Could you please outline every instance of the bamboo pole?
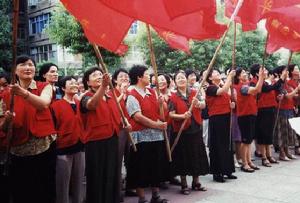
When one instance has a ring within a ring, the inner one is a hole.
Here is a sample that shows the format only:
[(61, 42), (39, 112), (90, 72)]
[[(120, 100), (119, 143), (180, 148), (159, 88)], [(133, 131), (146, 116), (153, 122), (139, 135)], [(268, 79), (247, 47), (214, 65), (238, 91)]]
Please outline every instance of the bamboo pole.
[(265, 62), (268, 56), (267, 49), (267, 45), (269, 38), (269, 33), (268, 31), (266, 38), (264, 50), (263, 61), (262, 66), (265, 67)]
[[(112, 83), (112, 81), (110, 81), (109, 85), (112, 91), (114, 100), (116, 101), (118, 109), (121, 115), (122, 123), (123, 121), (124, 126), (128, 127), (129, 124), (119, 103), (115, 92), (114, 87)], [(104, 62), (103, 58), (99, 49), (97, 45), (96, 44), (92, 44), (95, 52), (96, 54), (97, 60), (98, 58), (99, 63), (103, 69), (104, 73), (109, 73), (106, 64)], [(136, 153), (137, 149), (134, 143), (132, 136), (130, 132), (128, 132), (128, 139), (132, 146), (134, 151), (135, 151)]]
[[(14, 0), (13, 3), (13, 28), (12, 45), (13, 61), (11, 71), (11, 83), (13, 86), (16, 82), (16, 77), (15, 72), (16, 68), (17, 48), (18, 25), (19, 19), (19, 0)], [(5, 176), (9, 175), (8, 174), (10, 159), (10, 152), (13, 139), (13, 121), (10, 121), (9, 126), (8, 124), (7, 139), (7, 143), (6, 151), (4, 159), (4, 166), (3, 175)], [(12, 114), (14, 111), (14, 93), (10, 93), (10, 101), (9, 110)]]
[[(243, 0), (239, 0), (237, 5), (232, 15), (228, 24), (227, 25), (227, 29), (224, 33), (219, 44), (216, 49), (212, 59), (204, 75), (203, 74), (203, 78), (199, 85), (197, 92), (195, 96), (197, 98), (200, 92), (204, 82), (205, 82), (207, 78), (209, 73), (212, 69), (215, 61), (220, 50), (225, 41), (225, 39), (227, 35), (231, 25), (241, 6), (242, 6)], [(182, 133), (184, 127), (188, 119), (185, 119), (182, 124), (178, 133), (171, 148), (171, 152), (173, 152), (179, 140)], [(188, 111), (191, 112), (193, 106), (191, 105)]]
[[(235, 70), (236, 68), (236, 35), (237, 29), (236, 22), (234, 22), (234, 38), (233, 45), (232, 62), (232, 70)], [(233, 110), (231, 107), (230, 114), (230, 121), (229, 138), (229, 150), (231, 150), (232, 135), (233, 121), (234, 117), (233, 116)], [(235, 102), (234, 95), (234, 90), (233, 85), (232, 83), (230, 87), (231, 97), (231, 102)], [(231, 78), (233, 84), (233, 79), (235, 78)]]
[[(149, 24), (146, 24), (147, 30), (148, 41), (150, 52), (150, 56), (151, 62), (154, 72), (154, 74), (156, 82), (156, 92), (159, 97), (160, 95), (160, 91), (158, 85), (158, 72), (155, 55), (153, 47), (152, 38)], [(165, 141), (166, 149), (169, 162), (173, 161), (172, 160), (171, 154), (170, 145), (168, 137), (167, 132), (166, 130), (163, 130), (163, 133)], [(163, 105), (161, 102), (159, 105), (160, 115), (164, 122), (165, 117), (164, 112)]]

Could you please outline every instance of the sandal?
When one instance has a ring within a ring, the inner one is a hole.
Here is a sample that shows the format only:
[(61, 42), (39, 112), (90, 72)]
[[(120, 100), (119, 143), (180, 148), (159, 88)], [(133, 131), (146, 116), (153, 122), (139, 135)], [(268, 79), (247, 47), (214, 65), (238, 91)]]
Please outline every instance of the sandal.
[(268, 167), (272, 167), (271, 164), (267, 158), (262, 158), (262, 166)]
[(183, 186), (181, 188), (181, 194), (188, 195), (190, 194), (190, 190), (188, 189), (187, 185)]
[(241, 171), (248, 173), (253, 173), (255, 170), (254, 169), (250, 167), (251, 168), (245, 168), (243, 165), (241, 168)]
[(290, 159), (292, 160), (293, 159), (297, 159), (296, 156), (292, 155), (294, 154), (288, 154), (287, 152), (286, 156)]
[(267, 157), (267, 158), (271, 164), (278, 164), (279, 163), (275, 158), (270, 156), (271, 157)]
[(259, 170), (260, 168), (257, 166), (253, 164), (249, 164), (250, 167), (255, 170)]
[(202, 187), (200, 183), (194, 183), (193, 181), (192, 186), (192, 190), (197, 191), (206, 191), (208, 190), (204, 187)]
[(153, 198), (152, 196), (150, 203), (170, 203), (170, 201), (166, 199), (161, 199), (160, 196)]
[(284, 161), (290, 161), (292, 159), (290, 159), (286, 156), (281, 157), (283, 156), (279, 156), (279, 160)]

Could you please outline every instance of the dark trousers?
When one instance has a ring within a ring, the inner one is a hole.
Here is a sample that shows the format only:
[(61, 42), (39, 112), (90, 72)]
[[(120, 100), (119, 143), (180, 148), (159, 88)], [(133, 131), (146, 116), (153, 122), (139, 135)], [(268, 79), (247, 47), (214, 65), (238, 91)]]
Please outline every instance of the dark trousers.
[(56, 147), (55, 143), (53, 143), (50, 148), (46, 151), (38, 155), (22, 157), (12, 155), (11, 160), (11, 165), (9, 173), (9, 179), (11, 186), (10, 191), (11, 189), (13, 203), (23, 203), (27, 202), (34, 203), (55, 203), (55, 194), (56, 190), (55, 186), (56, 160), (56, 155), (55, 151)]
[(114, 136), (103, 140), (87, 142), (85, 146), (86, 164), (86, 203), (119, 203), (119, 196), (117, 192), (119, 188), (118, 175), (118, 136)]
[(3, 155), (0, 151), (0, 202), (3, 203), (9, 203), (9, 185), (8, 176), (4, 176), (3, 173), (4, 167), (4, 163), (2, 161), (2, 157), (4, 157), (4, 152)]

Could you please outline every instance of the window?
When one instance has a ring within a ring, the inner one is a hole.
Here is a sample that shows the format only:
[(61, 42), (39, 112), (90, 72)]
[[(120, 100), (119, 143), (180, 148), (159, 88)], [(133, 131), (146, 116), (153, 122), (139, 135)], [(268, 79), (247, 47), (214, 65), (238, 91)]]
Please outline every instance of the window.
[(48, 14), (44, 14), (31, 18), (30, 17), (29, 24), (29, 31), (30, 35), (32, 35), (37, 34), (42, 32), (45, 27), (49, 24), (50, 17), (50, 13), (46, 13)]
[(48, 44), (50, 45), (46, 45), (35, 47), (30, 48), (30, 53), (31, 57), (33, 57), (36, 62), (39, 63), (45, 61), (51, 61), (55, 62), (57, 58), (56, 53), (57, 53), (56, 46), (55, 44)]
[(129, 29), (129, 34), (134, 34), (132, 35), (137, 34), (138, 28), (138, 23), (136, 20), (131, 26), (130, 31)]

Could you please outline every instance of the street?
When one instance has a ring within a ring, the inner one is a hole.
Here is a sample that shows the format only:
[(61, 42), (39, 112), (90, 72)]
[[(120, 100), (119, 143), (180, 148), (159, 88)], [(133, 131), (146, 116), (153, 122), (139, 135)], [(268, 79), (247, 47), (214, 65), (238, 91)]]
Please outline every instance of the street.
[[(229, 180), (225, 183), (217, 183), (212, 181), (212, 175), (208, 175), (204, 177), (200, 177), (201, 184), (209, 190), (205, 192), (191, 191), (190, 195), (184, 195), (180, 194), (180, 186), (172, 186), (167, 190), (161, 190), (161, 197), (169, 199), (173, 203), (236, 203), (234, 202), (243, 203), (253, 203), (257, 202), (262, 203), (289, 203), (300, 202), (300, 158), (298, 155), (298, 159), (287, 162), (281, 162), (276, 165), (273, 164), (271, 168), (268, 168), (261, 166), (261, 161), (257, 159), (254, 163), (260, 167), (260, 170), (253, 173), (245, 173), (237, 169), (235, 174), (239, 178), (236, 180)], [(125, 203), (134, 203), (138, 202), (138, 198), (126, 197), (125, 199)], [(147, 197), (150, 201), (151, 195), (149, 188), (147, 191)], [(187, 180), (191, 183), (191, 177)], [(277, 154), (274, 155), (277, 159)]]

